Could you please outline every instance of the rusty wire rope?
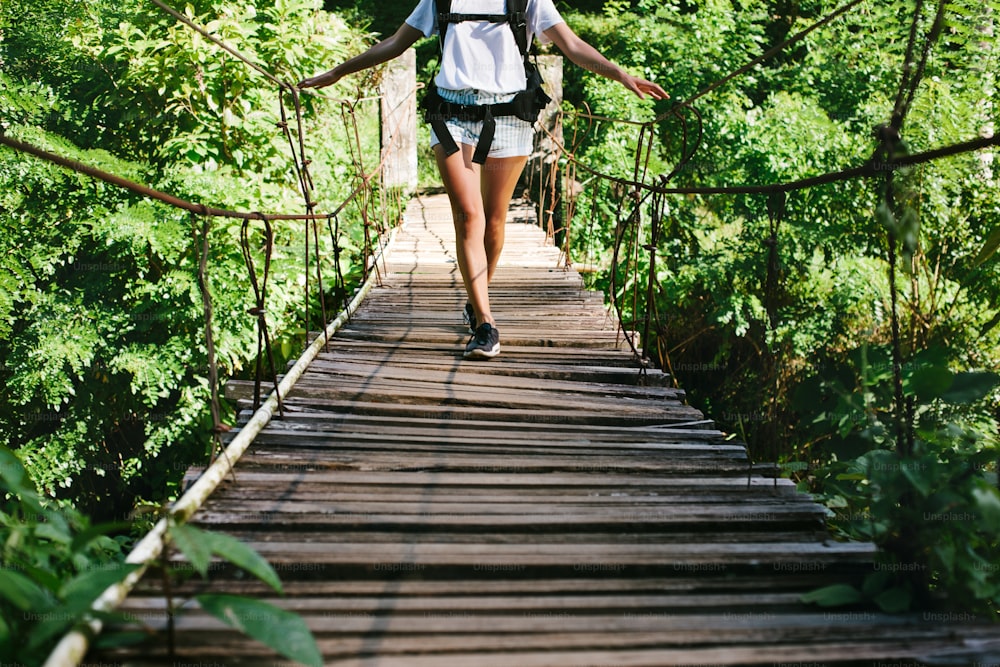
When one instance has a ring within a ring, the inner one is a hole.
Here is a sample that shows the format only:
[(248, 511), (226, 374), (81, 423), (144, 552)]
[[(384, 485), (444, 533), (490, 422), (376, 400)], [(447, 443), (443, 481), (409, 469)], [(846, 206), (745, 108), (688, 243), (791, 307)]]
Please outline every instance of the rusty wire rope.
[(263, 371), (263, 360), (266, 353), (273, 385), (279, 408), (279, 416), (283, 417), (284, 411), (283, 401), (278, 390), (277, 371), (266, 318), (267, 286), (269, 279), (274, 237), (273, 228), (267, 215), (259, 214), (259, 218), (263, 223), (264, 245), (265, 249), (262, 276), (258, 279), (250, 243), (250, 220), (244, 220), (241, 227), (240, 243), (250, 282), (255, 298), (255, 304), (247, 312), (257, 318), (257, 330), (258, 336), (255, 369), (255, 382), (253, 398), (253, 410), (256, 411), (261, 405), (261, 385), (260, 381)]

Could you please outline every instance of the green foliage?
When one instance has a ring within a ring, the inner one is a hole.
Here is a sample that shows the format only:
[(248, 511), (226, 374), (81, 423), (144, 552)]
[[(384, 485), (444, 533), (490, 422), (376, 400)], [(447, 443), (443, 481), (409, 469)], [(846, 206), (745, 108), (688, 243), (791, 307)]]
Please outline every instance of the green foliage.
[(0, 446), (0, 578), (0, 659), (9, 664), (41, 664), (61, 635), (79, 623), (94, 617), (106, 620), (112, 616), (91, 613), (90, 606), (106, 588), (122, 580), (135, 568), (124, 563), (120, 542), (110, 536), (116, 525), (92, 525), (87, 518), (72, 508), (54, 506), (41, 498), (22, 463), (10, 449)]
[(307, 666), (318, 667), (324, 664), (323, 659), (311, 633), (300, 616), (260, 600), (227, 595), (212, 595), (204, 594), (196, 597), (203, 609), (227, 624), (270, 647), (286, 657)]
[[(894, 612), (915, 602), (925, 607), (944, 592), (952, 596), (946, 603), (996, 614), (1000, 600), (1000, 577), (995, 564), (1000, 560), (1000, 497), (995, 466), (999, 454), (995, 421), (980, 404), (1000, 383), (1000, 375), (990, 372), (955, 372), (949, 369), (946, 349), (923, 352), (902, 370), (906, 401), (913, 415), (913, 432), (908, 434), (909, 424), (899, 424), (884, 407), (892, 404), (892, 364), (887, 349), (860, 350), (851, 364), (838, 365), (799, 387), (799, 402), (822, 406), (809, 428), (819, 440), (813, 445), (814, 455), (827, 462), (816, 469), (810, 483), (832, 509), (832, 525), (847, 536), (873, 541), (883, 549), (884, 560), (860, 593)], [(900, 453), (900, 437), (913, 437), (913, 453)], [(815, 602), (832, 603), (832, 591), (817, 592)]]
[[(69, 505), (58, 506), (40, 496), (23, 464), (11, 450), (0, 445), (0, 545), (0, 658), (11, 664), (41, 665), (62, 635), (87, 620), (115, 621), (118, 614), (93, 612), (92, 605), (109, 586), (120, 582), (138, 567), (124, 562), (123, 538), (111, 538), (113, 531), (121, 530), (126, 524), (92, 525), (86, 517)], [(312, 635), (300, 617), (264, 601), (225, 595), (202, 594), (196, 597), (203, 609), (289, 658), (306, 665), (321, 665), (322, 660)], [(260, 579), (281, 594), (282, 586), (275, 571), (258, 553), (232, 537), (170, 521), (169, 537), (201, 576), (206, 575), (213, 556), (220, 557)], [(105, 642), (135, 641), (124, 635), (105, 638)]]
[[(0, 425), (46, 495), (68, 499), (99, 520), (128, 516), (137, 498), (163, 499), (190, 465), (204, 460), (210, 440), (209, 397), (201, 297), (197, 283), (198, 248), (190, 215), (5, 148), (0, 151), (0, 236), (6, 243), (0, 262)], [(5, 133), (58, 154), (193, 201), (237, 211), (295, 212), (303, 210), (287, 142), (274, 124), (280, 117), (276, 86), (147, 3), (88, 0), (61, 11), (62, 1), (12, 2), (0, 5), (0, 115)], [(306, 0), (277, 0), (266, 3), (214, 2), (187, 6), (188, 14), (287, 80), (325, 69), (362, 37)], [(247, 314), (253, 297), (239, 244), (240, 221), (216, 220), (211, 230), (208, 278), (214, 302), (216, 351), (222, 378), (247, 373), (256, 354), (255, 319)], [(266, 307), (271, 332), (286, 357), (297, 353), (307, 328), (321, 325), (314, 291), (305, 322), (303, 223), (275, 223), (275, 249)], [(319, 207), (337, 205), (353, 187), (354, 127), (345, 127), (338, 105), (315, 96), (304, 98), (308, 150)], [(363, 228), (354, 208), (340, 217), (340, 272), (355, 280), (360, 272)], [(328, 309), (344, 295), (333, 283), (331, 233), (319, 230)], [(362, 157), (378, 150), (377, 116), (359, 104)], [(260, 223), (254, 221), (250, 243), (258, 272), (263, 264)]]

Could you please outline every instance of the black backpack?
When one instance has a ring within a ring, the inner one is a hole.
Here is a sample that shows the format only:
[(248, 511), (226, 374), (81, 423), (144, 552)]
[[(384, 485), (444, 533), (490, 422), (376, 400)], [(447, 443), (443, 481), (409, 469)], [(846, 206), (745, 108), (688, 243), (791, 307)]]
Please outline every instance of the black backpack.
[(512, 31), (522, 57), (527, 82), (526, 89), (518, 93), (511, 102), (488, 105), (463, 105), (450, 102), (441, 98), (433, 84), (429, 85), (422, 103), (425, 113), (424, 118), (433, 128), (447, 156), (457, 152), (458, 148), (444, 122), (451, 118), (483, 122), (483, 129), (472, 160), (480, 164), (484, 164), (491, 145), (495, 129), (495, 116), (513, 115), (528, 122), (535, 122), (541, 110), (552, 100), (542, 89), (542, 80), (536, 66), (530, 61), (526, 14), (527, 0), (507, 0), (507, 12), (503, 14), (460, 14), (451, 12), (451, 0), (436, 0), (439, 35), (442, 49), (449, 24), (467, 21), (486, 21), (494, 23), (507, 23)]

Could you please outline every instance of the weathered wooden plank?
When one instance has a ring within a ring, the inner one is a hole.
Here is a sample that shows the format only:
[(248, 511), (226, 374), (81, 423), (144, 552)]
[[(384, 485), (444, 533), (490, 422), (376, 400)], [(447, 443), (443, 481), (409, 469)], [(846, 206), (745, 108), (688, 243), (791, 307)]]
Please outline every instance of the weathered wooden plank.
[[(496, 407), (552, 404), (553, 392), (547, 388), (531, 389), (525, 384), (484, 381), (479, 383), (467, 382), (442, 383), (432, 375), (421, 373), (409, 380), (378, 375), (362, 376), (347, 376), (332, 372), (325, 380), (314, 379), (298, 383), (286, 398), (306, 397), (331, 399), (362, 394), (371, 401), (385, 398), (422, 404), (452, 405), (457, 404), (488, 404)], [(663, 388), (630, 388), (617, 392), (611, 387), (602, 390), (596, 386), (592, 392), (564, 392), (564, 403), (582, 408), (601, 409), (606, 407), (609, 399), (616, 400), (624, 411), (636, 405), (648, 410), (650, 401), (654, 410), (662, 405), (682, 406), (677, 393)], [(231, 381), (226, 386), (226, 397), (237, 400), (253, 396), (253, 382)]]
[(327, 348), (333, 353), (351, 353), (361, 350), (374, 354), (380, 363), (413, 363), (415, 359), (428, 363), (443, 364), (455, 370), (461, 368), (466, 372), (474, 373), (487, 368), (492, 372), (501, 372), (506, 366), (513, 370), (521, 369), (527, 364), (542, 364), (580, 373), (588, 371), (595, 366), (604, 366), (604, 373), (625, 370), (630, 374), (639, 372), (635, 359), (629, 354), (617, 349), (611, 350), (538, 347), (506, 345), (503, 354), (487, 364), (471, 364), (460, 359), (466, 338), (456, 334), (456, 339), (462, 343), (461, 348), (449, 343), (411, 342), (391, 343), (366, 339), (354, 339), (334, 338)]
[[(683, 390), (654, 383), (641, 384), (637, 374), (630, 374), (628, 383), (615, 383), (603, 381), (597, 378), (587, 382), (552, 379), (545, 377), (526, 378), (518, 375), (493, 374), (489, 379), (482, 378), (480, 373), (459, 373), (437, 368), (428, 368), (415, 373), (413, 369), (345, 359), (333, 363), (320, 360), (311, 367), (323, 373), (305, 376), (296, 386), (309, 386), (352, 383), (393, 382), (399, 387), (410, 386), (416, 389), (423, 389), (428, 382), (440, 386), (446, 383), (457, 390), (468, 388), (512, 389), (535, 392), (557, 392), (564, 397), (593, 395), (615, 398), (647, 398), (653, 400), (681, 400), (684, 396)], [(233, 387), (242, 387), (250, 383), (235, 383), (231, 380), (227, 385), (227, 392)]]
[[(541, 363), (537, 361), (532, 363), (508, 361), (503, 364), (468, 364), (461, 367), (461, 377), (470, 383), (476, 375), (488, 375), (498, 377), (528, 378), (553, 382), (563, 382), (584, 385), (577, 391), (593, 391), (587, 387), (591, 384), (606, 384), (622, 386), (648, 386), (672, 388), (670, 375), (656, 369), (639, 370), (633, 366), (589, 366), (582, 364)], [(354, 347), (343, 345), (334, 350), (321, 354), (312, 366), (319, 371), (333, 370), (343, 363), (352, 361), (357, 364), (385, 368), (385, 355), (364, 345)], [(403, 370), (415, 368), (423, 368), (433, 372), (455, 373), (454, 364), (435, 356), (398, 357), (392, 364), (391, 369)], [(675, 390), (683, 394), (682, 389)]]
[[(746, 477), (747, 470), (744, 462), (724, 459), (689, 461), (672, 461), (665, 463), (634, 458), (623, 461), (614, 457), (601, 458), (591, 457), (581, 460), (578, 456), (534, 458), (512, 461), (508, 456), (450, 455), (431, 453), (421, 456), (413, 454), (404, 457), (388, 454), (378, 456), (368, 453), (337, 452), (324, 454), (310, 463), (317, 471), (325, 468), (363, 472), (390, 472), (477, 473), (481, 472), (518, 474), (568, 472), (591, 474), (630, 474), (654, 472), (663, 475), (685, 475), (695, 470)], [(293, 450), (287, 456), (295, 456), (297, 450)]]
[(715, 449), (731, 451), (745, 451), (745, 445), (724, 441), (724, 433), (707, 427), (703, 421), (676, 424), (647, 426), (637, 425), (574, 425), (570, 426), (533, 422), (500, 422), (487, 419), (458, 421), (432, 418), (402, 418), (300, 410), (292, 406), (284, 419), (275, 419), (267, 427), (268, 431), (299, 430), (310, 432), (392, 433), (404, 436), (432, 433), (439, 435), (453, 434), (488, 433), (496, 439), (527, 437), (540, 441), (556, 440), (561, 441), (584, 440), (595, 443), (653, 442), (660, 443), (693, 444), (709, 443)]
[(794, 563), (871, 562), (875, 548), (867, 544), (829, 542), (795, 543), (791, 549), (788, 545), (770, 542), (751, 542), (729, 543), (724, 551), (712, 543), (629, 544), (573, 544), (571, 549), (561, 544), (496, 544), (428, 543), (396, 544), (353, 542), (283, 542), (269, 539), (265, 542), (249, 542), (251, 546), (274, 563), (306, 562), (333, 565), (352, 565), (372, 568), (398, 566), (397, 572), (433, 567), (452, 566), (471, 568), (562, 567), (584, 572), (617, 572), (629, 566), (648, 566), (670, 569), (679, 565), (720, 564), (755, 566), (759, 564)]
[[(811, 568), (807, 571), (787, 571), (779, 580), (769, 573), (748, 573), (738, 578), (729, 576), (721, 569), (679, 571), (668, 577), (620, 577), (612, 573), (599, 577), (550, 577), (539, 579), (515, 578), (506, 579), (485, 577), (440, 579), (404, 578), (393, 580), (389, 589), (383, 578), (353, 577), (349, 579), (286, 579), (282, 585), (289, 599), (304, 597), (327, 598), (331, 600), (374, 598), (382, 609), (398, 600), (413, 599), (416, 605), (422, 600), (442, 598), (454, 600), (457, 605), (469, 595), (491, 597), (514, 604), (541, 596), (561, 596), (570, 602), (581, 596), (614, 596), (638, 600), (647, 595), (673, 596), (691, 602), (678, 602), (675, 606), (704, 608), (754, 606), (762, 609), (769, 595), (787, 595), (798, 599), (801, 591), (824, 585), (831, 574), (828, 568)], [(253, 578), (245, 578), (226, 582), (232, 593), (267, 597), (273, 594), (273, 588)], [(194, 595), (211, 585), (200, 577), (177, 583), (177, 595)], [(126, 600), (126, 605), (139, 608), (163, 606), (165, 600), (159, 596), (137, 597)], [(149, 579), (140, 584), (140, 591), (157, 593), (161, 582)], [(799, 610), (809, 613), (819, 611), (814, 607), (800, 605)], [(632, 607), (644, 608), (637, 601)], [(840, 581), (843, 574), (834, 574)]]
[(637, 452), (669, 454), (675, 456), (693, 456), (706, 455), (745, 458), (745, 448), (739, 445), (726, 444), (715, 439), (709, 431), (704, 439), (699, 440), (696, 435), (670, 438), (668, 433), (661, 437), (657, 434), (625, 433), (616, 438), (613, 434), (572, 430), (553, 430), (535, 435), (519, 430), (501, 431), (483, 443), (481, 428), (449, 428), (419, 427), (394, 429), (389, 433), (384, 428), (364, 423), (338, 422), (332, 425), (323, 422), (290, 420), (269, 426), (258, 442), (291, 443), (298, 441), (322, 440), (334, 448), (343, 441), (353, 442), (359, 446), (366, 442), (375, 448), (384, 442), (397, 448), (401, 444), (414, 445), (425, 444), (446, 448), (459, 446), (474, 447), (476, 452), (491, 451), (532, 453), (544, 445), (550, 453), (566, 453), (571, 451), (586, 450), (598, 453), (626, 453)]
[[(938, 636), (928, 638), (922, 646), (916, 647), (910, 637), (898, 642), (884, 637), (868, 641), (853, 641), (825, 642), (819, 637), (796, 644), (784, 645), (759, 641), (746, 646), (707, 648), (700, 646), (687, 646), (675, 648), (643, 647), (640, 641), (635, 642), (636, 649), (605, 649), (598, 642), (598, 637), (577, 650), (560, 648), (558, 638), (534, 643), (542, 646), (521, 649), (515, 640), (504, 641), (500, 650), (479, 652), (435, 651), (432, 643), (425, 644), (423, 649), (396, 654), (381, 650), (382, 639), (367, 639), (357, 642), (358, 657), (336, 658), (326, 664), (338, 667), (467, 667), (472, 664), (493, 667), (551, 667), (555, 665), (578, 667), (596, 667), (612, 665), (616, 667), (680, 667), (722, 665), (854, 665), (902, 665), (927, 664), (899, 660), (899, 655), (909, 656), (915, 653), (944, 654), (949, 646), (954, 647), (956, 639)], [(274, 657), (264, 657), (259, 660), (240, 663), (252, 666), (274, 665)], [(972, 665), (973, 660), (962, 663)]]
[(430, 530), (467, 526), (501, 529), (561, 525), (571, 531), (583, 528), (611, 530), (616, 526), (650, 529), (688, 526), (694, 524), (702, 527), (744, 523), (760, 530), (762, 524), (806, 523), (818, 529), (826, 515), (812, 504), (785, 504), (763, 507), (723, 504), (681, 506), (664, 504), (639, 508), (573, 506), (561, 504), (535, 505), (492, 503), (475, 506), (469, 504), (438, 502), (423, 504), (325, 502), (314, 500), (295, 499), (287, 501), (242, 502), (232, 506), (221, 503), (204, 512), (199, 522), (270, 526), (282, 524), (290, 528), (302, 525), (324, 525), (334, 529), (365, 524), (381, 527), (423, 526)]
[(679, 507), (689, 504), (715, 505), (729, 503), (750, 504), (764, 511), (773, 505), (785, 506), (797, 502), (809, 503), (811, 507), (817, 508), (810, 498), (789, 487), (779, 487), (775, 490), (713, 489), (652, 493), (644, 490), (600, 491), (565, 489), (534, 489), (522, 487), (503, 494), (502, 490), (455, 487), (428, 492), (387, 487), (352, 486), (344, 488), (327, 488), (321, 485), (300, 485), (277, 487), (245, 481), (241, 476), (239, 482), (226, 490), (225, 497), (213, 503), (213, 510), (225, 507), (227, 503), (241, 503), (259, 498), (261, 493), (280, 491), (281, 502), (297, 500), (310, 501), (314, 500), (352, 502), (369, 504), (392, 503), (449, 502), (469, 505), (504, 503), (530, 506), (556, 504), (583, 506), (595, 505), (610, 508), (622, 506), (641, 508), (667, 503)]
[[(612, 472), (598, 474), (485, 472), (447, 473), (415, 471), (403, 473), (380, 471), (332, 471), (312, 470), (310, 461), (299, 468), (290, 468), (284, 471), (250, 471), (237, 473), (240, 483), (262, 481), (288, 485), (358, 486), (373, 485), (400, 488), (421, 488), (436, 493), (449, 486), (460, 488), (509, 488), (578, 489), (595, 491), (606, 490), (617, 492), (643, 489), (651, 492), (678, 488), (696, 491), (704, 487), (731, 487), (744, 488), (750, 485), (767, 490), (777, 484), (792, 484), (787, 480), (776, 480), (757, 478), (737, 478), (706, 474), (693, 474), (680, 477), (619, 474)], [(516, 463), (512, 463), (511, 468), (516, 468)]]
[(373, 401), (327, 399), (293, 394), (299, 407), (318, 410), (358, 414), (415, 418), (446, 418), (456, 420), (482, 420), (487, 419), (556, 424), (605, 425), (621, 424), (626, 425), (654, 425), (676, 423), (686, 423), (702, 419), (701, 413), (695, 409), (685, 405), (665, 405), (662, 409), (631, 406), (613, 415), (602, 409), (579, 409), (571, 406), (553, 408), (538, 406), (532, 408), (518, 407), (469, 405), (459, 401), (447, 405), (448, 410), (441, 410), (439, 404), (409, 404)]

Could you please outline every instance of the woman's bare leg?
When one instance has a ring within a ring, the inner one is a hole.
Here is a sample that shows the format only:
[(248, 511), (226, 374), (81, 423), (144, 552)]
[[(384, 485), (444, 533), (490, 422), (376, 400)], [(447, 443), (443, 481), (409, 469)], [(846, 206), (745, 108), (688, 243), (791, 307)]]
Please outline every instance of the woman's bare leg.
[(462, 144), (458, 152), (446, 157), (439, 143), (434, 150), (444, 186), (450, 200), (456, 236), (456, 251), (458, 263), (469, 300), (476, 314), (477, 322), (495, 323), (489, 309), (488, 291), (488, 264), (485, 246), (486, 220), (480, 188), (480, 165), (472, 162), (473, 147)]
[(527, 159), (526, 157), (501, 158), (488, 158), (485, 165), (481, 166), (471, 161), (475, 147), (462, 144), (458, 152), (446, 157), (439, 144), (434, 147), (440, 173), (451, 203), (456, 233), (456, 249), (458, 262), (470, 303), (474, 309), (477, 323), (487, 322), (495, 326), (489, 303), (488, 285), (494, 274), (504, 244), (504, 228), (511, 197)]
[(519, 179), (527, 160), (526, 157), (488, 158), (482, 168), (481, 189), (486, 221), (485, 247), (488, 267), (487, 280), (492, 281), (504, 243), (504, 233), (510, 202)]

